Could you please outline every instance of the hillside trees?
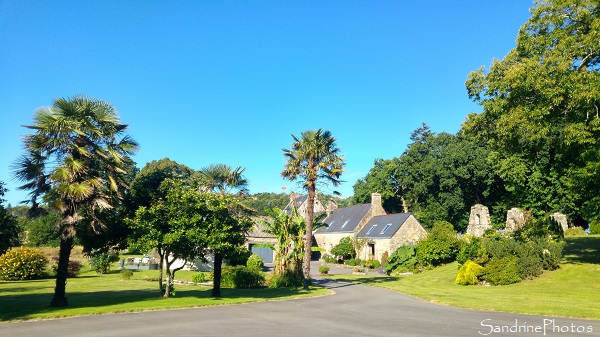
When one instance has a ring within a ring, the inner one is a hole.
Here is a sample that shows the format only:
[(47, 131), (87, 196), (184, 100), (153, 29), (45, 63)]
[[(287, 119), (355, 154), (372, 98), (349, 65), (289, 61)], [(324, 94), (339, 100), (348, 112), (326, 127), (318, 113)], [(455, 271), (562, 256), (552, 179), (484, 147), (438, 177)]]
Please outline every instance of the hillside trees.
[(0, 255), (4, 254), (10, 248), (19, 244), (19, 225), (17, 219), (12, 215), (5, 209), (3, 204), (4, 200), (2, 198), (7, 190), (4, 187), (4, 183), (0, 180)]
[(501, 60), (495, 60), (489, 69), (481, 68), (471, 73), (466, 83), (469, 97), (483, 107), (483, 113), (470, 115), (464, 125), (464, 132), (474, 139), (487, 145), (490, 149), (489, 162), (506, 183), (506, 187), (522, 207), (542, 212), (561, 211), (574, 217), (583, 216), (586, 220), (600, 219), (600, 180), (596, 178), (600, 172), (600, 63), (600, 7), (597, 1), (587, 0), (579, 1), (567, 0), (563, 1), (540, 1), (531, 11), (533, 16), (520, 28), (516, 47)]
[(27, 127), (35, 133), (24, 136), (24, 145), (26, 152), (14, 165), (14, 173), (16, 178), (24, 183), (20, 189), (29, 190), (33, 209), (38, 208), (41, 197), (61, 213), (62, 220), (60, 229), (61, 235), (55, 291), (51, 306), (67, 306), (67, 299), (65, 293), (69, 259), (75, 236), (81, 226), (102, 227), (106, 225), (98, 215), (100, 211), (111, 209), (123, 199), (121, 186), (125, 185), (125, 159), (137, 150), (138, 144), (125, 133), (128, 126), (121, 123), (113, 106), (106, 102), (80, 96), (67, 99), (56, 99), (52, 107), (46, 107), (36, 110), (33, 125)]

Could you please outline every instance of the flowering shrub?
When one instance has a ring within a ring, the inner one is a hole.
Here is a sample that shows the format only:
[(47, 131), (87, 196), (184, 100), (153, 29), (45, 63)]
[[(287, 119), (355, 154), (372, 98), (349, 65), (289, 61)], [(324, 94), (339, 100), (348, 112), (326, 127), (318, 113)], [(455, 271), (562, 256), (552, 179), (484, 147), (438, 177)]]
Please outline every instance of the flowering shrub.
[(1, 256), (0, 257), (0, 279), (9, 280), (23, 280), (41, 278), (45, 276), (45, 269), (49, 261), (39, 249), (21, 247), (10, 251)]

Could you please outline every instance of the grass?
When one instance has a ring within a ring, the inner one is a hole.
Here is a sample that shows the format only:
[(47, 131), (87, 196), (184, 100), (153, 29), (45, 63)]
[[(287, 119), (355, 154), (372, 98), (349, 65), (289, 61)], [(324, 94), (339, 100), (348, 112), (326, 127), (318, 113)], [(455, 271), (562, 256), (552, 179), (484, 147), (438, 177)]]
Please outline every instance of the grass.
[[(304, 291), (300, 288), (260, 289), (232, 289), (222, 288), (222, 298), (211, 298), (211, 288), (185, 284), (175, 284), (176, 296), (169, 299), (162, 299), (158, 291), (158, 271), (135, 271), (131, 280), (126, 281), (121, 279), (118, 270), (104, 275), (99, 275), (88, 269), (76, 278), (68, 279), (67, 288), (68, 308), (53, 308), (49, 306), (55, 284), (54, 279), (49, 279), (26, 281), (0, 281), (0, 321), (29, 320), (124, 312), (159, 310), (245, 303), (272, 300), (282, 300), (330, 294), (329, 290), (313, 287), (308, 291)], [(179, 271), (176, 275), (177, 279), (191, 279), (192, 272)]]
[(458, 268), (457, 262), (417, 274), (398, 277), (362, 277), (354, 275), (333, 276), (337, 279), (377, 286), (386, 288), (416, 296), (431, 302), (472, 309), (497, 311), (579, 318), (600, 319), (600, 248), (600, 236), (573, 237), (568, 238), (564, 253), (564, 262), (558, 270), (546, 272), (536, 279), (523, 281), (517, 284), (502, 286), (461, 286), (454, 283)]

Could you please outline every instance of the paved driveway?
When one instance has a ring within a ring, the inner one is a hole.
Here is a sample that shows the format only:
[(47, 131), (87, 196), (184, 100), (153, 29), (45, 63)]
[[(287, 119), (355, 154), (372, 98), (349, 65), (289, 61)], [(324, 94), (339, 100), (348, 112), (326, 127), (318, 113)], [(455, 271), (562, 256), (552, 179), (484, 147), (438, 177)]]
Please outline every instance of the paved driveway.
[[(320, 283), (333, 290), (335, 294), (316, 298), (190, 309), (91, 316), (42, 321), (0, 324), (0, 336), (142, 336), (146, 337), (165, 336), (483, 336), (545, 336), (556, 336), (600, 336), (600, 321), (592, 321), (465, 310), (427, 303), (410, 296), (379, 288), (320, 279)], [(509, 332), (501, 333), (493, 330), (503, 328)], [(510, 332), (519, 328), (530, 332)]]

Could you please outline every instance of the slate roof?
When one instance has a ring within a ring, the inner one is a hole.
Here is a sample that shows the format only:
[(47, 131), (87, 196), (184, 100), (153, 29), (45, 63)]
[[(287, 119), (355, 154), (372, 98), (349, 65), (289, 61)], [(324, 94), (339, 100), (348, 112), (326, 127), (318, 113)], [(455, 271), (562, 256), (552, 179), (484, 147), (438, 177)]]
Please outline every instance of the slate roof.
[(370, 204), (361, 204), (335, 210), (327, 217), (322, 221), (330, 226), (320, 228), (315, 232), (320, 234), (331, 233), (352, 233), (367, 214), (372, 205)]
[(363, 228), (357, 235), (358, 238), (387, 239), (390, 239), (401, 227), (404, 223), (410, 216), (413, 213), (400, 213), (396, 214), (386, 215), (372, 217)]
[[(308, 196), (308, 195), (304, 194), (306, 195), (300, 195), (294, 198), (294, 202), (295, 206), (297, 209), (307, 200)], [(292, 204), (291, 200), (285, 208), (284, 207), (284, 212), (288, 214), (291, 214), (292, 208)]]

